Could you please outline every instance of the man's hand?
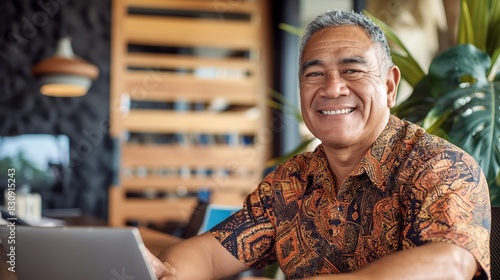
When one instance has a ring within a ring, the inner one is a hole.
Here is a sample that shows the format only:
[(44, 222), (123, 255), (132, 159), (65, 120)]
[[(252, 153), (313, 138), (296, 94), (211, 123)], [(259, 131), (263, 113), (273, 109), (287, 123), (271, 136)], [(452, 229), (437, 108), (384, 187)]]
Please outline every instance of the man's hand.
[(148, 260), (152, 267), (158, 280), (178, 280), (178, 279), (175, 273), (175, 268), (172, 267), (169, 263), (163, 262), (162, 262), (154, 255), (147, 249), (146, 248), (147, 254), (147, 256)]
[(157, 257), (148, 251), (148, 259), (155, 273), (159, 280), (199, 280), (222, 279), (239, 273), (248, 269), (248, 266), (241, 262), (228, 251), (209, 232), (187, 239), (170, 246), (164, 250)]

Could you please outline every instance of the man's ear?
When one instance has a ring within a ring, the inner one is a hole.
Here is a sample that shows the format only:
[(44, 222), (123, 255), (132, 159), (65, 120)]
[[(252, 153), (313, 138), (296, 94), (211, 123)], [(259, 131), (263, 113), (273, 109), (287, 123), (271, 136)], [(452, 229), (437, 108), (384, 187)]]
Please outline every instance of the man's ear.
[(388, 71), (386, 80), (387, 94), (387, 105), (390, 109), (391, 108), (395, 105), (397, 93), (397, 89), (401, 78), (401, 73), (398, 67), (396, 66), (391, 66), (391, 67)]

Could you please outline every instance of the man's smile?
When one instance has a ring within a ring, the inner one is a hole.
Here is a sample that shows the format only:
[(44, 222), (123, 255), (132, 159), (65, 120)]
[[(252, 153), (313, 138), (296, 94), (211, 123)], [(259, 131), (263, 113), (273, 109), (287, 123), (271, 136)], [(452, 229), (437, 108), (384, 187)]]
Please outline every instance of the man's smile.
[(333, 110), (324, 110), (320, 111), (322, 114), (327, 115), (336, 115), (347, 114), (352, 112), (356, 109), (352, 108), (343, 108), (345, 109)]

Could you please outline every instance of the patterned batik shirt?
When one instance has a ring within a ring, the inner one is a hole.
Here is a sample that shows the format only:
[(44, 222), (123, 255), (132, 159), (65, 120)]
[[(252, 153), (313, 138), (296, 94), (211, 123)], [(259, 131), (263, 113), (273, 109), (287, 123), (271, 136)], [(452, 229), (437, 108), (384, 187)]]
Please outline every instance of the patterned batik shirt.
[(212, 229), (211, 233), (228, 251), (245, 264), (255, 268), (261, 268), (276, 261), (289, 279), (296, 279), (323, 274), (335, 274), (354, 271), (390, 253), (421, 245), (428, 242), (446, 242), (459, 245), (472, 253), (480, 265), (474, 279), (490, 279), (489, 237), (490, 225), (490, 203), (487, 183), (480, 167), (472, 157), (453, 145), (437, 137), (427, 133), (420, 127), (391, 116), (389, 123), (355, 169), (340, 187), (336, 187), (322, 146), (318, 146), (314, 152), (301, 154), (280, 165), (262, 181), (256, 190), (246, 197), (243, 209)]

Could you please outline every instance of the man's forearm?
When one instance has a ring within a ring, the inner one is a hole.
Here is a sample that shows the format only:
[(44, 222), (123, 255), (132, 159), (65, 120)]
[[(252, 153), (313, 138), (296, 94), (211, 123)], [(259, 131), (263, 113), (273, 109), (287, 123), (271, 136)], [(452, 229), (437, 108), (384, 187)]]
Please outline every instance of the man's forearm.
[(168, 248), (159, 255), (160, 260), (169, 264), (175, 269), (175, 274), (178, 279), (213, 279), (213, 268), (211, 265), (211, 257), (203, 250), (196, 237), (186, 242), (181, 242), (173, 246)]
[(422, 246), (397, 252), (386, 256), (376, 261), (357, 271), (346, 274), (319, 276), (310, 278), (310, 280), (377, 280), (386, 280), (400, 279), (411, 280), (415, 279), (436, 280), (468, 280), (472, 279), (477, 269), (477, 262), (471, 253), (457, 245), (445, 243), (430, 243)]
[(249, 268), (235, 258), (221, 246), (209, 232), (205, 234), (188, 239), (168, 248), (158, 256), (160, 260), (169, 264), (175, 271), (175, 276), (180, 280), (190, 280), (217, 279), (233, 275)]

